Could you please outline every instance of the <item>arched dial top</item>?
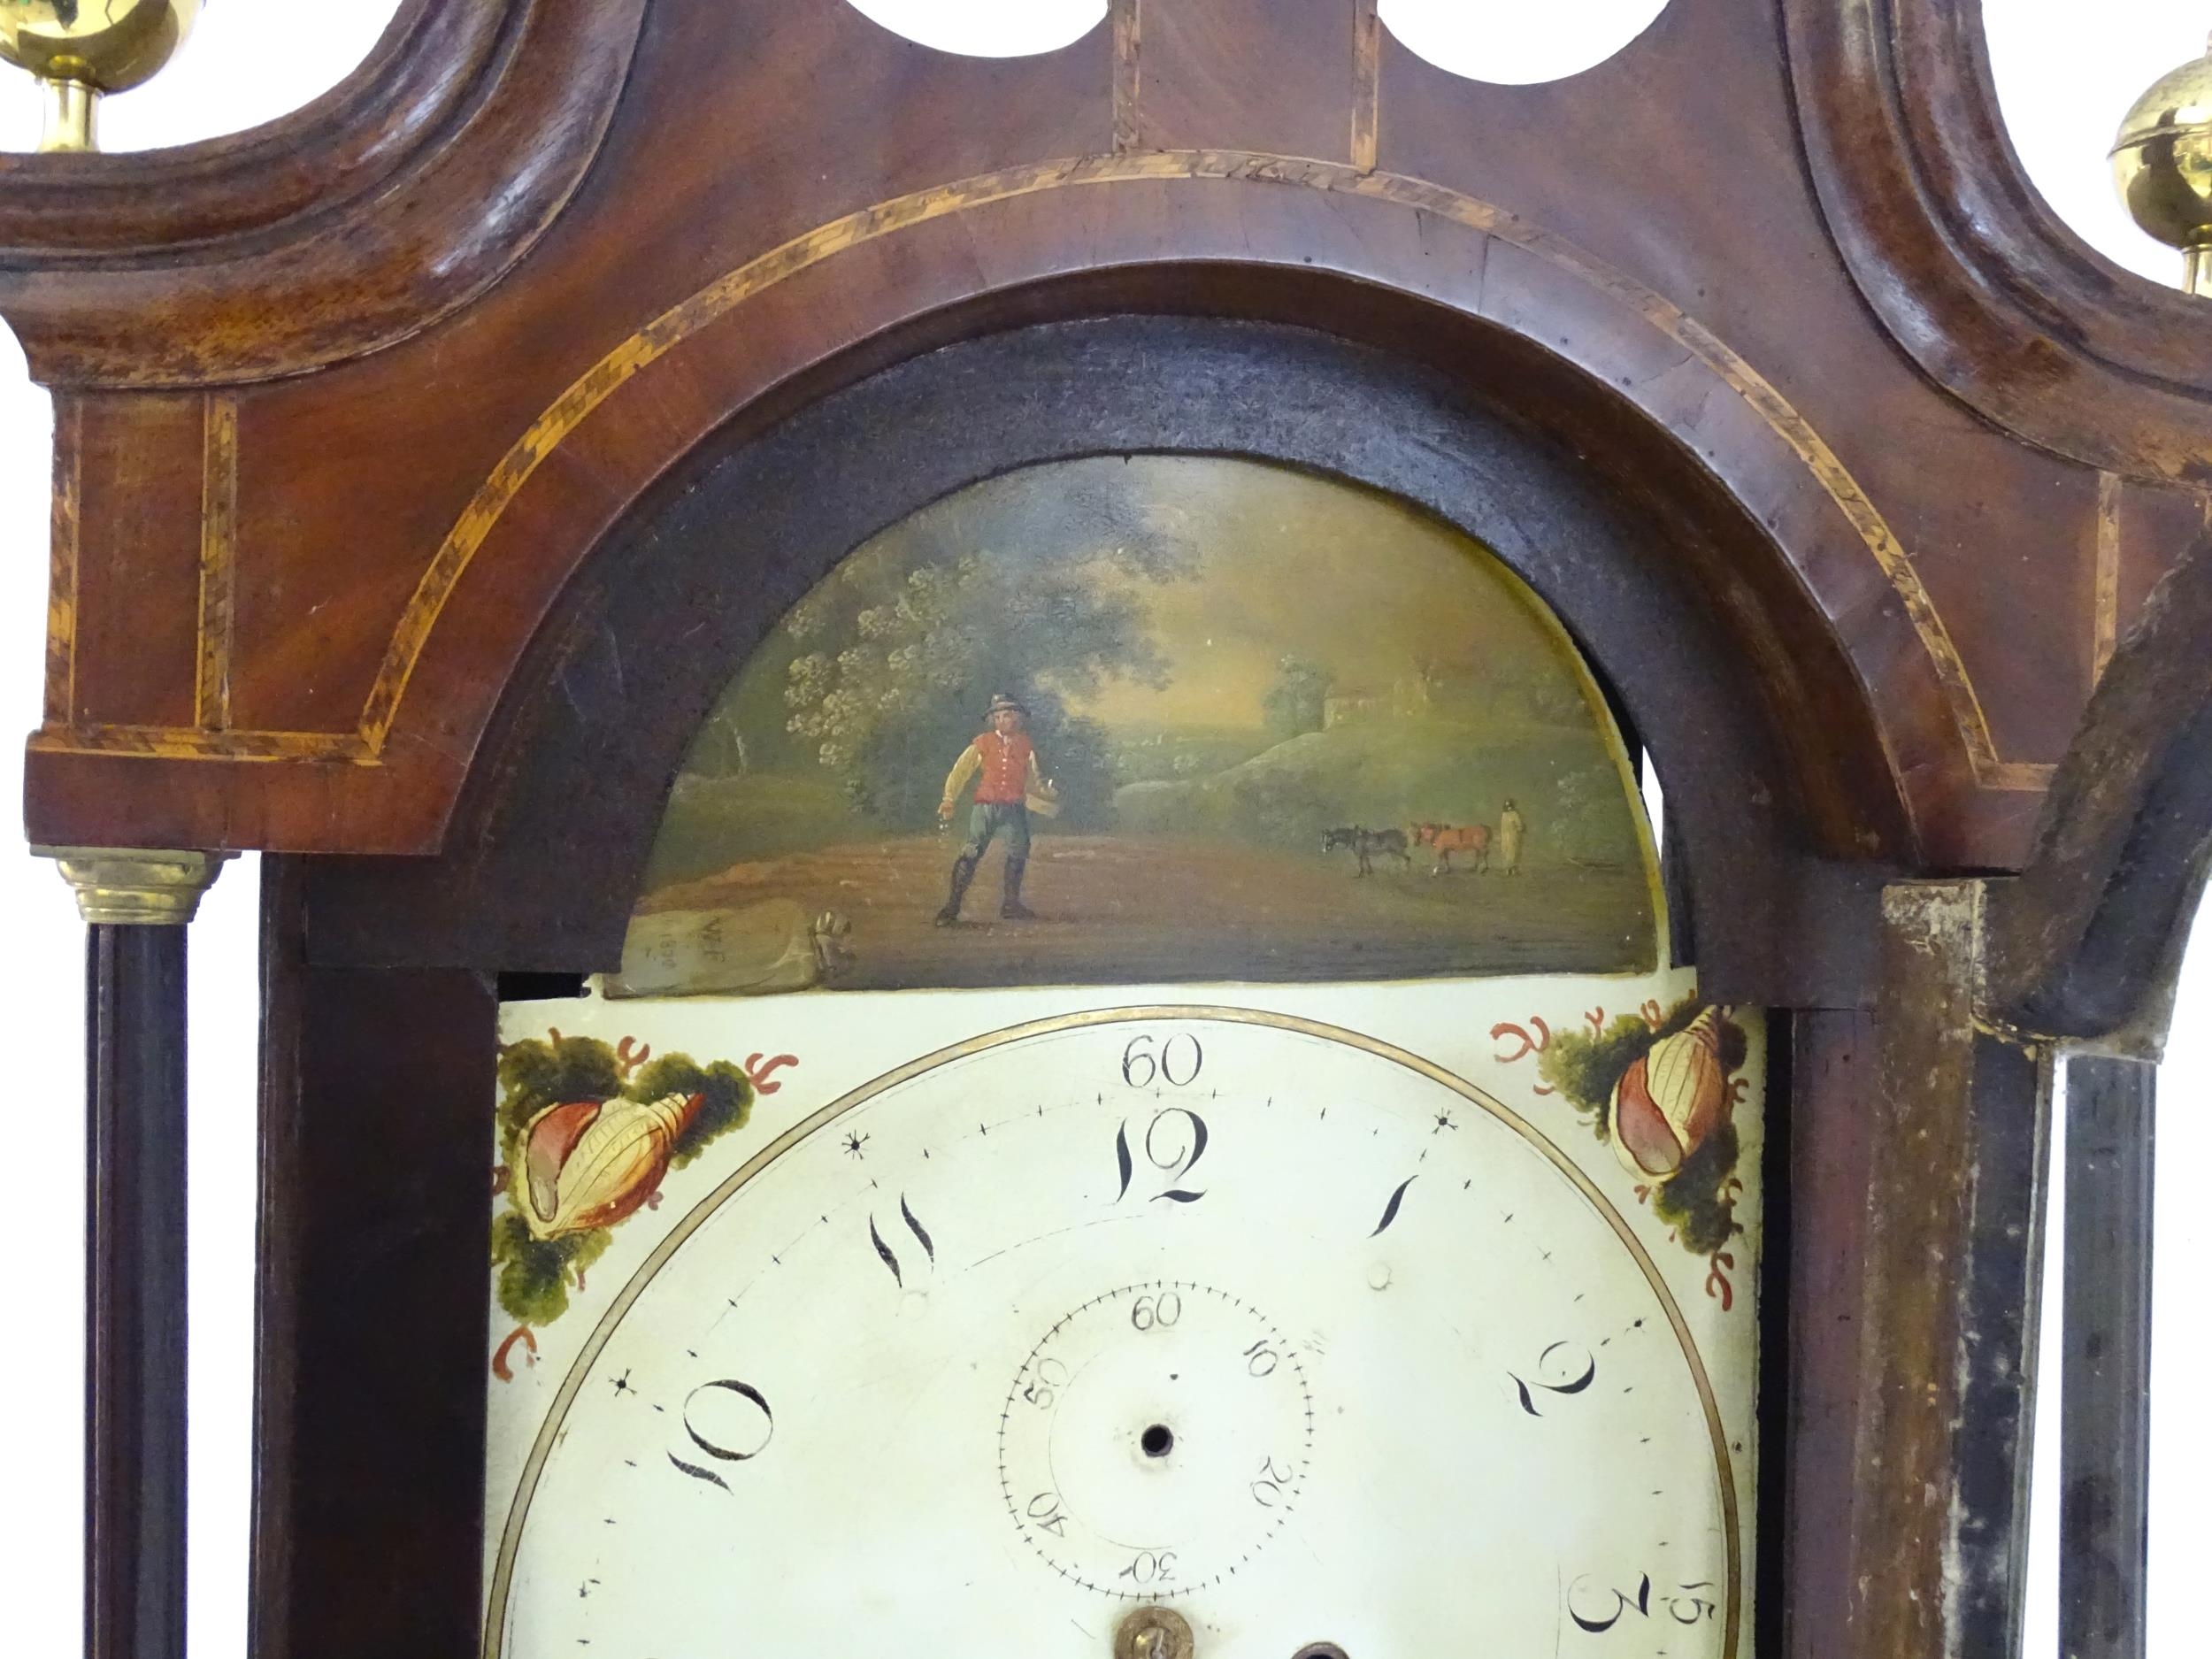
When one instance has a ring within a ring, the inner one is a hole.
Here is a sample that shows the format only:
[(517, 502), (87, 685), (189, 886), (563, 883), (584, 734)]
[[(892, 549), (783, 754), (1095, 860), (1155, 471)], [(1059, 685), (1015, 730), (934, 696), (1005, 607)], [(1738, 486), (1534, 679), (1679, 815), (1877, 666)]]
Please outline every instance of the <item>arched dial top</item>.
[(487, 1655), (526, 1659), (603, 1648), (643, 1654), (938, 1651), (1102, 1655), (1132, 1603), (1164, 1603), (1189, 1621), (1201, 1655), (1278, 1659), (1325, 1641), (1353, 1655), (1479, 1650), (1606, 1655), (1647, 1636), (1679, 1655), (1733, 1659), (1744, 1597), (1735, 1478), (1711, 1385), (1679, 1310), (1630, 1224), (1539, 1128), (1467, 1083), (1404, 1050), (1296, 1017), (1223, 1007), (1110, 1010), (1031, 1023), (925, 1056), (825, 1108), (771, 1142), (674, 1227), (616, 1299), (569, 1372), (528, 1461), (492, 1581)]

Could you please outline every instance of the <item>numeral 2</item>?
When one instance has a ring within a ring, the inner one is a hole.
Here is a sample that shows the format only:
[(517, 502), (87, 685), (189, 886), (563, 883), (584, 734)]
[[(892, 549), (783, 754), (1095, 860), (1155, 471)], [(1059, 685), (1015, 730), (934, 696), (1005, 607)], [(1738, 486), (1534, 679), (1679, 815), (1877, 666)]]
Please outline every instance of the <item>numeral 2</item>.
[[(1585, 1350), (1585, 1365), (1576, 1373), (1570, 1356), (1561, 1366), (1551, 1366), (1553, 1357), (1565, 1350), (1571, 1354), (1574, 1346), (1563, 1340), (1545, 1348), (1538, 1361), (1539, 1379), (1532, 1382), (1509, 1371), (1508, 1375), (1516, 1384), (1522, 1409), (1532, 1417), (1542, 1417), (1531, 1390), (1537, 1390), (1557, 1396), (1571, 1396), (1586, 1390), (1594, 1382), (1596, 1371), (1595, 1359)], [(1569, 1373), (1563, 1381), (1542, 1381), (1541, 1377), (1548, 1367), (1555, 1374)]]

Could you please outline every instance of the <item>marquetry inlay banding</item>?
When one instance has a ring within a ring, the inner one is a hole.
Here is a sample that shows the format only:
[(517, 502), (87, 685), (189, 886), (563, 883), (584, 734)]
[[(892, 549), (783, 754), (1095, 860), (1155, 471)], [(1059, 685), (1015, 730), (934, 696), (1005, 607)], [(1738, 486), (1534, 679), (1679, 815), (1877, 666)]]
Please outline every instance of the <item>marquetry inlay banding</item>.
[(1112, 150), (1118, 156), (1141, 148), (1139, 106), (1141, 86), (1141, 0), (1112, 0), (1113, 53), (1112, 114)]
[(63, 393), (56, 397), (55, 454), (52, 487), (48, 626), (45, 668), (44, 718), (49, 726), (65, 726), (75, 715), (74, 673), (81, 488), (81, 410), (77, 399)]
[(1354, 22), (1353, 88), (1350, 142), (1351, 165), (1362, 172), (1373, 172), (1379, 162), (1379, 62), (1381, 45), (1381, 27), (1379, 13), (1379, 0), (1356, 0)]
[(211, 393), (205, 399), (203, 485), (195, 702), (195, 722), (203, 728), (219, 731), (230, 726), (230, 685), (235, 595), (238, 410), (234, 396)]
[(2093, 609), (2092, 665), (2093, 680), (2101, 678), (2116, 649), (2120, 551), (2119, 511), (2122, 480), (2111, 472), (2100, 472), (2098, 483)]
[[(127, 741), (112, 744), (91, 731), (49, 730), (34, 740), (35, 748), (72, 752), (125, 752), (261, 759), (298, 755), (375, 762), (437, 619), (492, 529), (541, 465), (613, 395), (687, 340), (758, 294), (850, 250), (937, 219), (1056, 189), (1200, 180), (1307, 190), (1385, 203), (1446, 220), (1517, 248), (1624, 308), (1701, 364), (1794, 454), (1878, 565), (1931, 664), (1977, 785), (1993, 790), (2037, 790), (2048, 785), (2049, 764), (2002, 760), (1963, 661), (1908, 553), (1872, 500), (1824, 439), (1770, 380), (1708, 327), (1671, 302), (1555, 234), (1497, 206), (1420, 179), (1320, 160), (1235, 150), (1135, 150), (1025, 164), (887, 200), (831, 221), (739, 265), (641, 327), (580, 375), (521, 434), (461, 512), (400, 614), (354, 733), (215, 732), (150, 727), (110, 728)], [(1115, 12), (1118, 44), (1128, 28), (1133, 119), (1136, 4), (1120, 0)]]

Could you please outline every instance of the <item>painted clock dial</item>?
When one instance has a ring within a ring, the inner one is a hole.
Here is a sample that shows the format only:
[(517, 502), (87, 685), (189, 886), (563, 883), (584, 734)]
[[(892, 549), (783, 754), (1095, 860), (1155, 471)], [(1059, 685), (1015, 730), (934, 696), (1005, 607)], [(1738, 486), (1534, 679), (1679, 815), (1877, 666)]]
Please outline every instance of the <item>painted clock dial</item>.
[(1537, 1125), (1434, 1064), (1380, 1041), (1282, 1012), (1179, 1006), (1088, 1011), (1017, 1026), (912, 1062), (820, 1109), (766, 1145), (673, 1226), (613, 1299), (569, 1368), (528, 1455), (493, 1565), (487, 1647), (509, 1658), (914, 1652), (1098, 1655), (1133, 1607), (1164, 1602), (1190, 1623), (1199, 1654), (1247, 1659), (1467, 1653), (1735, 1655), (1744, 1594), (1737, 1477), (1717, 1398), (1680, 1309), (1631, 1222)]

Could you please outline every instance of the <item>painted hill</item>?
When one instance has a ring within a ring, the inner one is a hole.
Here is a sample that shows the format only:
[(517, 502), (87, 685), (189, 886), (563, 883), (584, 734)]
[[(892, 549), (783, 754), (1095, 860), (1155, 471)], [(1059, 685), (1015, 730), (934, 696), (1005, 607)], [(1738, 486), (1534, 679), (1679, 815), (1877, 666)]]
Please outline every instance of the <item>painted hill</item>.
[(1495, 824), (1505, 799), (1514, 799), (1528, 826), (1527, 859), (1636, 867), (1640, 856), (1632, 818), (1613, 761), (1596, 733), (1584, 727), (1530, 725), (1501, 732), (1495, 725), (1417, 717), (1348, 725), (1287, 740), (1237, 765), (1199, 778), (1125, 785), (1115, 792), (1117, 827), (1124, 832), (1243, 835), (1278, 845), (1303, 847), (1334, 826), (1406, 826), (1417, 821)]

